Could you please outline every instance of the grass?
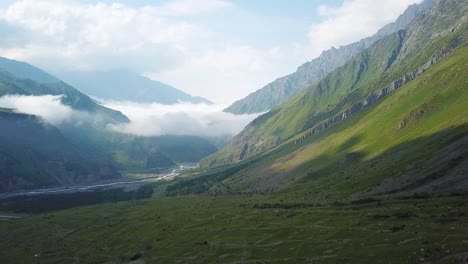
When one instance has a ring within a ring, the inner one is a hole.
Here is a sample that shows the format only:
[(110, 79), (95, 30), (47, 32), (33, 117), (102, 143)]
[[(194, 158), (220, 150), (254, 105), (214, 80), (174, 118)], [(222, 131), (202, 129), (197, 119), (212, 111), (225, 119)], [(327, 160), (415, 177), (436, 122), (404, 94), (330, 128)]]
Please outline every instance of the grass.
[[(240, 164), (252, 163), (213, 188), (222, 190), (221, 185), (228, 186), (235, 191), (260, 189), (264, 191), (270, 188), (285, 188), (295, 184), (294, 190), (301, 189), (308, 194), (312, 190), (318, 193), (330, 195), (328, 188), (332, 189), (342, 181), (355, 187), (340, 187), (335, 190), (340, 197), (367, 190), (387, 179), (397, 178), (405, 173), (414, 174), (414, 181), (419, 174), (430, 173), (438, 170), (433, 160), (437, 157), (441, 160), (450, 155), (466, 156), (466, 141), (454, 143), (445, 139), (464, 137), (468, 130), (468, 109), (466, 105), (468, 98), (466, 74), (468, 70), (468, 47), (459, 47), (453, 54), (389, 96), (383, 101), (360, 112), (324, 131), (310, 137), (299, 144), (285, 148), (290, 142), (304, 136), (306, 132), (295, 137), (278, 148)], [(404, 169), (419, 164), (419, 170)], [(275, 177), (280, 180), (273, 181)]]
[(139, 258), (149, 263), (378, 263), (460, 263), (462, 257), (468, 255), (466, 247), (468, 243), (466, 228), (468, 221), (466, 197), (441, 197), (426, 199), (388, 200), (342, 205), (320, 205), (308, 202), (296, 206), (280, 195), (267, 196), (234, 196), (230, 197), (190, 196), (151, 199), (140, 202), (125, 202), (71, 209), (0, 222), (1, 247), (0, 258), (5, 263), (127, 263), (133, 258)]
[[(317, 83), (304, 90), (287, 102), (273, 109), (276, 114), (271, 114), (252, 129), (247, 129), (226, 148), (205, 160), (204, 164), (220, 164), (238, 161), (238, 157), (245, 142), (249, 142), (249, 151), (245, 157), (249, 157), (263, 152), (273, 147), (279, 142), (284, 142), (305, 130), (323, 122), (327, 121), (372, 93), (398, 80), (407, 74), (417, 70), (429, 61), (440, 55), (447, 53), (456, 46), (467, 49), (462, 43), (466, 42), (466, 27), (461, 26), (454, 32), (436, 37), (432, 36), (432, 28), (427, 25), (431, 24), (452, 23), (456, 16), (446, 16), (431, 20), (429, 24), (420, 20), (406, 35), (402, 32), (397, 32), (378, 41), (365, 51), (356, 55), (344, 65), (331, 73)], [(411, 45), (415, 40), (420, 47), (415, 51), (407, 51), (405, 45)], [(458, 15), (459, 11), (452, 11)]]
[[(235, 165), (215, 169), (204, 175), (191, 175), (174, 183), (163, 183), (155, 187), (157, 198), (140, 201), (112, 203), (70, 209), (0, 222), (0, 260), (9, 263), (127, 263), (135, 260), (150, 263), (426, 263), (462, 263), (468, 261), (468, 200), (466, 183), (468, 148), (468, 117), (467, 100), (468, 47), (460, 46), (448, 57), (380, 102), (361, 111), (326, 130), (311, 136), (295, 145), (283, 145)], [(376, 66), (364, 59), (355, 61), (370, 70), (356, 86), (368, 86), (372, 82)], [(278, 109), (254, 122), (250, 130), (270, 119), (276, 121), (275, 114)], [(303, 123), (304, 113), (293, 113), (298, 115), (288, 120), (297, 125)], [(270, 134), (296, 133), (292, 127), (291, 131), (271, 130)], [(341, 87), (343, 83), (334, 83), (332, 87)], [(387, 42), (394, 48), (399, 43)], [(333, 93), (328, 98), (339, 100)], [(296, 140), (305, 134), (301, 134), (290, 140)], [(354, 72), (342, 71), (353, 76)], [(171, 198), (163, 195), (179, 195)]]

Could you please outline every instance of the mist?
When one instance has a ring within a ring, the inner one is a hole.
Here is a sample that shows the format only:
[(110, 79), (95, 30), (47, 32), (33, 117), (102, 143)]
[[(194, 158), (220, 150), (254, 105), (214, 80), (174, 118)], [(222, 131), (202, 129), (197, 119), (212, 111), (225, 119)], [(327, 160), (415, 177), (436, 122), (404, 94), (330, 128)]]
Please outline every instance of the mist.
[[(211, 105), (186, 103), (182, 102), (174, 105), (164, 105), (156, 103), (144, 103), (98, 100), (105, 106), (112, 109), (120, 111), (128, 117), (131, 121), (124, 124), (107, 124), (106, 128), (114, 132), (139, 136), (184, 135), (190, 135), (206, 137), (233, 136), (237, 134), (249, 123), (260, 114), (248, 115), (235, 115), (223, 112), (225, 105)], [(47, 122), (56, 125), (60, 125), (64, 123), (72, 123), (78, 125), (84, 122), (101, 122), (100, 116), (95, 116), (83, 111), (74, 110), (70, 106), (62, 104), (63, 95), (45, 95), (41, 96), (19, 95), (7, 95), (0, 98), (0, 107), (14, 109), (15, 112), (29, 114), (38, 116)]]
[(0, 98), (0, 107), (6, 108), (10, 108), (14, 110), (14, 112), (27, 114), (39, 116), (48, 122), (54, 125), (58, 125), (66, 121), (71, 120), (74, 115), (74, 110), (70, 106), (64, 105), (61, 101), (63, 95), (43, 95), (39, 96), (21, 95), (6, 95)]
[(223, 105), (211, 105), (186, 103), (182, 102), (174, 105), (165, 105), (154, 103), (119, 102), (113, 101), (102, 101), (105, 106), (120, 111), (128, 117), (131, 121), (130, 123), (117, 125), (113, 124), (109, 125), (108, 128), (118, 132), (141, 136), (155, 136), (171, 134), (172, 135), (189, 135), (213, 137), (230, 135), (231, 136), (235, 135), (241, 131), (244, 127), (260, 114), (248, 115), (234, 115), (230, 113), (226, 113), (221, 110), (226, 107)]

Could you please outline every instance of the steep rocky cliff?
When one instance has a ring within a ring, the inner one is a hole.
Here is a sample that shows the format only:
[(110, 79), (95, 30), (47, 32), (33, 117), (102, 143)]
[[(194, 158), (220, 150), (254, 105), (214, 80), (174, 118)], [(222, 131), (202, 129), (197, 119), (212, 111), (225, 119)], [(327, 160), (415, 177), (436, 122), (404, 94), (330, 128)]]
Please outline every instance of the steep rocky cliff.
[(397, 31), (403, 29), (420, 13), (432, 4), (432, 0), (427, 0), (422, 3), (417, 5), (412, 5), (394, 22), (384, 27), (372, 36), (351, 44), (337, 48), (333, 48), (322, 53), (319, 57), (300, 66), (294, 73), (280, 78), (242, 99), (237, 101), (223, 111), (236, 114), (257, 113), (265, 112), (278, 105), (285, 102), (304, 89), (318, 81), (337, 68), (343, 65), (356, 54), (361, 52), (380, 39)]
[(259, 117), (250, 124), (225, 148), (204, 160), (203, 165), (217, 165), (240, 161), (269, 149), (275, 146), (311, 129), (322, 130), (357, 112), (366, 106), (382, 98), (415, 78), (453, 50), (457, 46), (464, 45), (468, 38), (468, 5), (466, 1), (458, 0), (447, 1), (441, 0), (434, 2), (433, 6), (423, 12), (405, 29), (385, 37), (372, 45), (361, 53), (355, 55), (345, 64), (337, 69), (284, 104), (272, 109), (269, 113)]

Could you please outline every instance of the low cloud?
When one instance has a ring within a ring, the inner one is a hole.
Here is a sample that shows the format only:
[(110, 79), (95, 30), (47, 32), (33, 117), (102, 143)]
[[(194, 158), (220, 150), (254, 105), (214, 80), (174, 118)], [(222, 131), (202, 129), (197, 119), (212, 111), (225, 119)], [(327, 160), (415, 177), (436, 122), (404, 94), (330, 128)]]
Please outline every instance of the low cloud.
[[(19, 0), (0, 8), (0, 56), (28, 62), (52, 72), (71, 71), (104, 71), (124, 68), (139, 73), (145, 73), (150, 77), (174, 86), (192, 95), (201, 96), (220, 103), (230, 103), (260, 88), (280, 76), (290, 72), (303, 62), (303, 58), (296, 59), (288, 53), (281, 50), (278, 43), (272, 43), (270, 47), (259, 44), (257, 39), (251, 39), (251, 21), (264, 21), (242, 10), (242, 5), (228, 0), (183, 0), (157, 1), (143, 5), (127, 1), (101, 1), (97, 3), (90, 1), (66, 0)], [(228, 25), (219, 25), (218, 19), (225, 21)], [(257, 25), (255, 30), (264, 30), (262, 26)], [(238, 18), (245, 23), (238, 23)]]
[[(210, 137), (225, 136), (233, 136), (239, 132), (258, 115), (235, 115), (223, 112), (225, 105), (209, 105), (201, 104), (181, 103), (174, 105), (163, 105), (155, 103), (144, 104), (133, 102), (124, 102), (99, 100), (107, 107), (120, 111), (128, 117), (132, 122), (125, 124), (103, 124), (110, 130), (115, 132), (140, 136), (183, 135), (190, 135)], [(98, 123), (102, 125), (103, 120), (99, 116), (93, 115), (87, 112), (75, 110), (69, 106), (62, 103), (63, 96), (49, 95), (38, 96), (20, 95), (7, 95), (0, 98), (0, 107), (14, 109), (15, 112), (29, 114), (39, 116), (47, 122), (58, 126), (65, 123), (78, 126), (84, 123)]]
[(11, 95), (7, 95), (0, 98), (0, 107), (14, 109), (15, 112), (36, 115), (41, 117), (48, 122), (57, 125), (71, 119), (75, 111), (70, 107), (65, 105), (61, 103), (62, 96), (47, 95), (39, 96)]
[[(182, 0), (160, 1), (135, 1), (19, 0), (0, 5), (0, 55), (28, 62), (52, 72), (71, 71), (103, 71), (126, 68), (172, 85), (193, 95), (202, 96), (219, 103), (230, 103), (247, 95), (279, 77), (292, 72), (301, 64), (319, 55), (323, 50), (353, 42), (373, 34), (381, 27), (394, 20), (409, 5), (423, 0), (344, 0), (339, 3), (323, 5), (314, 12), (310, 9), (310, 17), (317, 24), (307, 25), (303, 17), (296, 17), (286, 12), (284, 17), (271, 14), (269, 10), (280, 5), (272, 4), (271, 8), (249, 10), (249, 5), (226, 0)], [(289, 31), (300, 36), (289, 38)]]
[(175, 135), (192, 135), (213, 137), (214, 136), (234, 135), (238, 133), (258, 115), (235, 115), (221, 111), (226, 106), (218, 105), (210, 105), (200, 104), (182, 103), (174, 105), (163, 105), (155, 103), (143, 104), (132, 102), (119, 102), (105, 101), (104, 105), (110, 108), (115, 109), (120, 111), (129, 117), (131, 121), (129, 124), (109, 125), (109, 128), (117, 132), (131, 134), (141, 136), (155, 136), (168, 134)]

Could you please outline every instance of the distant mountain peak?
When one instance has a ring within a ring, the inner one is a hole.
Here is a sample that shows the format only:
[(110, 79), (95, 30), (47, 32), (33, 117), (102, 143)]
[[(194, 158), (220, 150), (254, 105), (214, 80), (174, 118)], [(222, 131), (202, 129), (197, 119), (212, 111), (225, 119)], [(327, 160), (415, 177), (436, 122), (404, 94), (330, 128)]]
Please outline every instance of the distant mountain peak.
[(76, 71), (62, 72), (58, 74), (66, 81), (70, 83), (82, 91), (88, 94), (102, 99), (122, 101), (133, 101), (141, 103), (147, 103), (176, 104), (180, 101), (198, 104), (199, 103), (212, 104), (212, 102), (205, 98), (193, 96), (187, 93), (177, 89), (169, 85), (156, 80), (151, 79), (143, 75), (124, 69), (115, 69), (117, 70), (99, 71)]
[(334, 70), (343, 65), (353, 56), (363, 51), (372, 44), (386, 36), (405, 28), (416, 16), (428, 7), (432, 5), (433, 0), (426, 0), (421, 3), (409, 6), (398, 18), (395, 22), (389, 24), (380, 29), (377, 33), (370, 37), (365, 38), (357, 42), (347, 45), (338, 47), (331, 47), (330, 49), (323, 51), (319, 57), (303, 64), (297, 68), (296, 72), (279, 78), (260, 89), (250, 94), (246, 97), (235, 102), (223, 111), (238, 114), (244, 114), (259, 113), (267, 111), (280, 104), (285, 102), (301, 91), (318, 81)]
[[(363, 51), (355, 55), (342, 66), (336, 69), (317, 82), (300, 92), (287, 102), (276, 107), (253, 121), (224, 148), (215, 154), (205, 159), (203, 164), (212, 166), (241, 161), (267, 151), (292, 138), (296, 137), (297, 142), (326, 130), (358, 112), (382, 101), (389, 95), (414, 80), (423, 73), (450, 54), (455, 48), (461, 46), (462, 51), (467, 52), (464, 48), (468, 40), (468, 2), (464, 0), (440, 0), (416, 17), (404, 30), (400, 30), (377, 41)], [(434, 89), (445, 86), (445, 83), (434, 81)], [(403, 120), (400, 126), (405, 126), (407, 121)], [(421, 114), (427, 110), (422, 109), (417, 113)], [(431, 82), (430, 78), (425, 82)]]
[(6, 69), (11, 73), (18, 77), (25, 79), (29, 79), (34, 80), (38, 82), (48, 83), (53, 82), (59, 82), (60, 80), (48, 73), (40, 69), (25, 62), (15, 60), (3, 57), (0, 57), (0, 68)]
[(80, 110), (87, 111), (91, 113), (99, 113), (106, 117), (106, 121), (121, 123), (129, 122), (128, 118), (120, 112), (105, 107), (92, 100), (88, 95), (84, 94), (73, 87), (50, 74), (36, 67), (25, 62), (18, 61), (0, 57), (0, 96), (9, 94), (37, 96), (42, 95), (62, 95), (62, 102), (76, 110)]

